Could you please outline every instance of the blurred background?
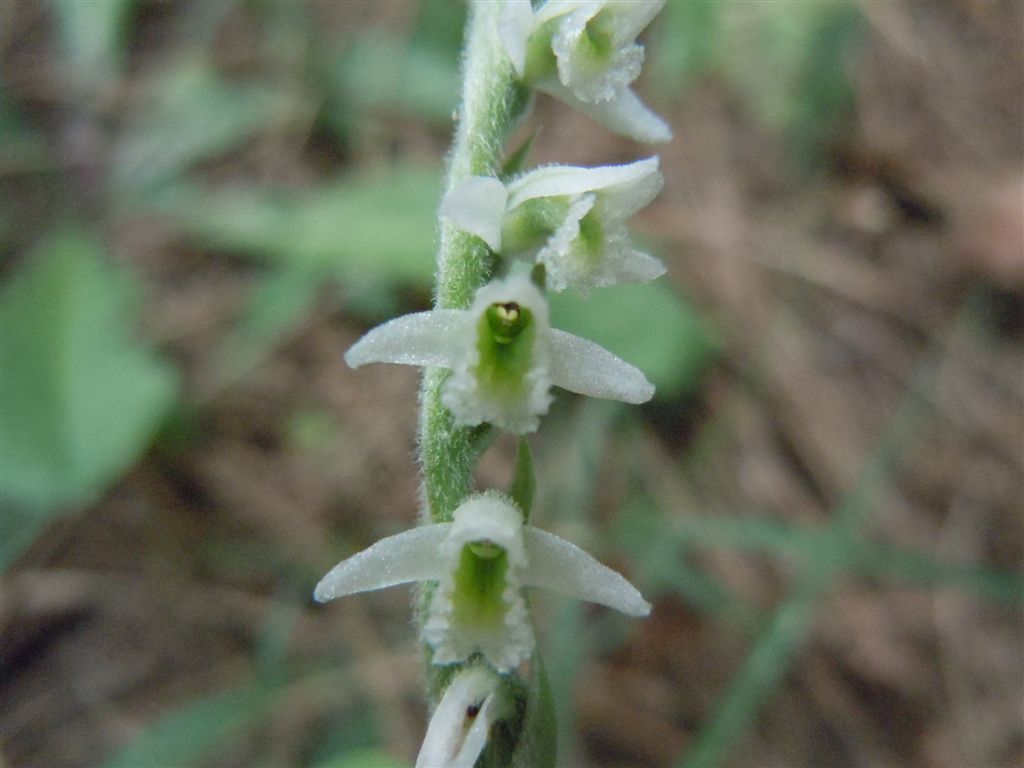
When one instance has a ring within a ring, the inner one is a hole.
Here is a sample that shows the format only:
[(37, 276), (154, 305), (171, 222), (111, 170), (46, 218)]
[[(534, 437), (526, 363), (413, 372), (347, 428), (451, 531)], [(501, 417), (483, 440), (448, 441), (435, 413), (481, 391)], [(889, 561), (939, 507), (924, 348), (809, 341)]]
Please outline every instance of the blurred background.
[[(1024, 6), (1014, 0), (909, 2), (670, 2), (646, 35), (648, 57), (639, 92), (675, 128), (673, 143), (652, 149), (615, 137), (543, 95), (512, 146), (536, 132), (530, 163), (609, 164), (661, 153), (666, 189), (632, 224), (636, 239), (666, 262), (669, 274), (655, 283), (553, 298), (553, 324), (596, 340), (642, 368), (659, 388), (654, 401), (637, 409), (561, 393), (533, 443), (539, 474), (537, 521), (627, 574), (656, 606), (644, 622), (542, 593), (533, 600), (542, 652), (555, 689), (563, 766), (915, 766), (999, 768), (1024, 762), (1022, 526), (1024, 435)], [(338, 560), (415, 522), (418, 500), (415, 442), (418, 371), (393, 365), (347, 370), (341, 355), (371, 325), (430, 305), (442, 163), (451, 135), (465, 5), (448, 1), (4, 0), (0, 5), (0, 270), (2, 285), (0, 760), (6, 766), (411, 766), (426, 724), (421, 670), (405, 587), (313, 607), (311, 587)], [(503, 438), (482, 460), (480, 487), (505, 485), (515, 446)]]

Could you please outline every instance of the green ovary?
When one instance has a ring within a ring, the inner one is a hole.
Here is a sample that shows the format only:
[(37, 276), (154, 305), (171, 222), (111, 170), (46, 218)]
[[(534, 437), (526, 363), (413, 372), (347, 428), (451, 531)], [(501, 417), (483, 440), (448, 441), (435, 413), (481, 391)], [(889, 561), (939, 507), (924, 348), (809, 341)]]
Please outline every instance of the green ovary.
[(514, 303), (497, 303), (488, 307), (479, 321), (477, 329), (477, 346), (479, 354), (479, 362), (474, 370), (478, 388), (489, 397), (502, 400), (521, 400), (526, 384), (526, 377), (533, 363), (533, 350), (536, 333), (531, 310)]
[(463, 625), (469, 624), (482, 629), (499, 630), (504, 623), (505, 609), (503, 594), (505, 589), (508, 564), (506, 552), (499, 547), (485, 543), (472, 543), (463, 547), (458, 567), (454, 575), (453, 618), (456, 624)]

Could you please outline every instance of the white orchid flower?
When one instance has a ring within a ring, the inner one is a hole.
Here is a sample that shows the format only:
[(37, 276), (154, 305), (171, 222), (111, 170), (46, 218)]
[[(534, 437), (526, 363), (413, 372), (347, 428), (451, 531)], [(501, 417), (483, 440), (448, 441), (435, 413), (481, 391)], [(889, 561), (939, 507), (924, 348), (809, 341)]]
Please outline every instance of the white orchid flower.
[(644, 142), (666, 142), (672, 138), (667, 124), (644, 105), (629, 86), (639, 76), (644, 56), (644, 48), (636, 43), (637, 37), (661, 9), (665, 0), (549, 0), (534, 12), (530, 0), (506, 0), (499, 21), (499, 37), (516, 72), (525, 82), (575, 107), (616, 133)]
[(494, 177), (471, 177), (453, 187), (443, 199), (440, 214), (462, 229), (482, 238), (495, 252), (509, 255), (530, 254), (546, 266), (547, 286), (557, 292), (569, 287), (583, 291), (625, 282), (647, 282), (665, 273), (662, 261), (633, 247), (625, 222), (659, 193), (663, 183), (657, 156), (629, 164), (589, 168), (550, 166), (533, 170), (505, 185)]
[(523, 523), (522, 513), (504, 496), (493, 492), (472, 496), (454, 511), (453, 522), (423, 525), (382, 540), (334, 567), (317, 586), (313, 596), (320, 602), (351, 594), (411, 582), (438, 581), (423, 628), (423, 636), (433, 649), (435, 664), (459, 663), (480, 652), (498, 672), (508, 672), (530, 657), (535, 644), (522, 589), (541, 587), (576, 598), (608, 606), (631, 616), (647, 616), (651, 607), (625, 578), (562, 538)]
[(534, 431), (551, 403), (551, 385), (586, 395), (635, 403), (647, 402), (655, 390), (640, 371), (591, 341), (549, 327), (547, 301), (525, 274), (514, 274), (481, 287), (468, 310), (441, 309), (402, 316), (371, 330), (344, 355), (347, 363), (354, 368), (373, 361), (449, 368), (452, 372), (442, 389), (442, 401), (451, 412), (457, 425), (468, 427), (487, 422), (519, 434)]
[(416, 768), (473, 768), (486, 743), (490, 726), (507, 713), (508, 703), (502, 696), (500, 679), (492, 672), (479, 666), (471, 666), (460, 671), (448, 686), (430, 721), (424, 741), (416, 761)]

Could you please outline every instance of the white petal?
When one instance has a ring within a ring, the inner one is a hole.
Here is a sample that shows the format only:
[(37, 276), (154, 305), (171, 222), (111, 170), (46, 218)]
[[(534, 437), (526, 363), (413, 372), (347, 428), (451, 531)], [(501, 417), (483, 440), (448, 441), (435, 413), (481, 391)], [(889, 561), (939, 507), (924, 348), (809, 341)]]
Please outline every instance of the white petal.
[(624, 219), (629, 217), (651, 202), (663, 188), (664, 179), (658, 168), (660, 159), (656, 156), (622, 167), (631, 169), (631, 174), (622, 173), (623, 178), (619, 183), (607, 185), (601, 189), (602, 206), (608, 214)]
[[(485, 746), (490, 725), (503, 714), (504, 702), (500, 692), (500, 681), (495, 675), (479, 667), (470, 667), (457, 674), (446, 690), (431, 719), (416, 764), (416, 768), (471, 768)], [(479, 709), (474, 717), (469, 714), (471, 709)]]
[(522, 77), (525, 71), (527, 44), (534, 25), (534, 19), (532, 7), (530, 0), (505, 0), (498, 22), (498, 35), (506, 53), (509, 57), (518, 76)]
[(531, 199), (552, 196), (570, 196), (619, 188), (631, 188), (639, 187), (644, 190), (654, 188), (653, 199), (661, 185), (658, 169), (659, 161), (656, 156), (628, 164), (588, 168), (556, 165), (539, 168), (526, 174), (509, 184), (508, 209), (512, 209)]
[(622, 360), (596, 343), (559, 330), (552, 330), (551, 343), (551, 377), (555, 386), (585, 395), (637, 404), (646, 402), (653, 397), (655, 389), (640, 370)]
[(530, 564), (523, 577), (524, 586), (541, 587), (575, 598), (604, 605), (631, 616), (641, 617), (649, 614), (651, 607), (640, 594), (622, 575), (603, 565), (590, 555), (563, 538), (528, 525), (524, 530), (524, 540)]
[(633, 249), (628, 249), (609, 264), (609, 272), (613, 275), (604, 286), (628, 282), (648, 282), (665, 274), (666, 268), (661, 260), (649, 254)]
[(473, 176), (460, 182), (447, 192), (440, 206), (440, 216), (451, 220), (457, 227), (481, 238), (496, 252), (501, 252), (501, 229), (508, 196), (505, 185), (495, 177)]
[(664, 121), (642, 103), (633, 91), (628, 88), (623, 89), (611, 100), (594, 103), (586, 102), (577, 98), (573, 92), (556, 79), (549, 79), (537, 84), (538, 88), (574, 107), (614, 132), (641, 142), (662, 143), (670, 141), (672, 137), (671, 130)]
[(423, 366), (432, 365), (450, 367), (459, 354), (460, 341), (466, 334), (466, 313), (461, 310), (435, 310), (398, 317), (371, 330), (349, 349), (345, 356), (346, 363), (353, 368), (372, 362), (381, 362)]
[(616, 44), (621, 45), (634, 41), (660, 11), (664, 5), (664, 0), (613, 0), (606, 4), (600, 13), (610, 16), (612, 20), (608, 25), (613, 31)]
[(453, 763), (453, 768), (474, 768), (477, 760), (486, 745), (490, 727), (499, 716), (499, 711), (504, 708), (498, 694), (494, 693), (485, 698), (473, 722)]
[(535, 26), (538, 26), (554, 18), (568, 14), (582, 7), (591, 6), (599, 7), (605, 4), (605, 0), (547, 0), (536, 12), (534, 18)]
[(449, 523), (420, 526), (381, 540), (364, 550), (338, 564), (319, 582), (314, 591), (314, 597), (319, 603), (354, 593), (380, 589), (404, 583), (439, 579), (444, 566), (439, 555), (440, 547), (453, 525)]

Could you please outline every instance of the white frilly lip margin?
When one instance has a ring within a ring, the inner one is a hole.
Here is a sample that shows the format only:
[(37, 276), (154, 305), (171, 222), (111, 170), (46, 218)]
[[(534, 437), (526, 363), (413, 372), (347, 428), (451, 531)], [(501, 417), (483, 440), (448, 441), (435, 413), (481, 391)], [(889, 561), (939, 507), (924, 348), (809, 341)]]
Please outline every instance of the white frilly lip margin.
[(416, 764), (416, 768), (473, 768), (486, 743), (490, 726), (505, 715), (508, 707), (501, 694), (499, 679), (492, 673), (477, 665), (460, 671), (450, 683), (432, 716)]
[[(586, 100), (579, 97), (572, 87), (561, 79), (565, 71), (572, 68), (560, 61), (559, 77), (552, 77), (532, 85), (582, 112), (592, 119), (616, 133), (638, 141), (650, 143), (664, 143), (671, 140), (672, 134), (668, 124), (642, 103), (633, 90), (624, 83), (615, 89), (611, 98), (599, 100)], [(581, 11), (589, 18), (601, 10), (607, 3), (593, 0), (549, 0), (535, 14), (529, 0), (505, 0), (498, 22), (499, 39), (517, 74), (521, 77), (525, 74), (528, 39), (539, 26), (553, 19), (561, 17), (564, 25)], [(663, 2), (648, 0), (636, 0), (630, 3), (623, 3), (624, 11), (618, 25), (634, 38), (660, 9)]]
[[(478, 316), (470, 310), (441, 309), (401, 316), (369, 331), (345, 355), (346, 362), (354, 369), (368, 363), (379, 362), (423, 366), (436, 366), (454, 369), (463, 365), (473, 351)], [(656, 390), (641, 371), (593, 342), (563, 331), (550, 328), (544, 339), (540, 333), (536, 343), (547, 344), (548, 375), (554, 386), (584, 395), (636, 404), (648, 402)], [(515, 277), (528, 280), (524, 275)]]
[[(649, 614), (651, 606), (626, 579), (565, 539), (523, 523), (520, 512), (499, 494), (488, 493), (471, 496), (454, 513), (455, 522), (423, 525), (383, 539), (334, 567), (315, 587), (314, 598), (319, 602), (405, 583), (428, 581), (446, 582), (458, 566), (462, 546), (471, 539), (489, 542), (503, 548), (518, 549), (518, 542), (522, 541), (522, 553), (508, 559), (508, 583), (530, 588), (543, 588), (571, 597), (607, 606), (630, 616), (641, 617)], [(527, 617), (515, 615), (511, 620), (524, 622), (522, 633), (510, 632), (506, 648), (497, 646), (477, 647), (468, 635), (473, 627), (447, 625), (449, 631), (461, 635), (450, 640), (437, 634), (434, 644), (462, 648), (459, 657), (446, 657), (446, 663), (464, 660), (475, 650), (482, 650), (499, 671), (506, 671), (527, 657), (533, 647)], [(447, 620), (449, 606), (432, 604), (427, 623)], [(434, 604), (444, 602), (435, 594)], [(518, 601), (506, 601), (507, 606), (514, 606)]]

